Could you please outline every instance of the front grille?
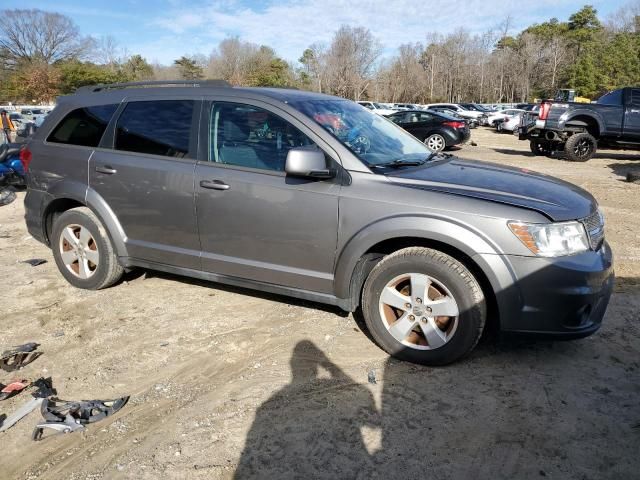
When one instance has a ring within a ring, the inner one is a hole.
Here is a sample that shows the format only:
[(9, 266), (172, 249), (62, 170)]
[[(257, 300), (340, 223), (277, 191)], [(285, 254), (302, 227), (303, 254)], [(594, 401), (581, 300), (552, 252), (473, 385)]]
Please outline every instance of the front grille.
[(598, 250), (604, 239), (604, 217), (598, 208), (593, 214), (581, 220), (588, 234), (590, 245), (593, 250)]

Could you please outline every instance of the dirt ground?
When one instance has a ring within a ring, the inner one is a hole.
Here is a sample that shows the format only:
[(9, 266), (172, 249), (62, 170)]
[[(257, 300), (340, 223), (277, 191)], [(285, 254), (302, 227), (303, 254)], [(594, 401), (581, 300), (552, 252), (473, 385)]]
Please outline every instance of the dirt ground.
[[(49, 250), (27, 234), (23, 220), (23, 192), (13, 204), (0, 208), (0, 349), (30, 341), (40, 342), (43, 355), (16, 375), (0, 371), (0, 383), (15, 378), (51, 377), (62, 399), (101, 399), (132, 395), (129, 404), (116, 415), (89, 426), (86, 431), (34, 442), (29, 438), (40, 413), (34, 412), (1, 436), (0, 477), (27, 479), (179, 478), (183, 479), (270, 478), (483, 478), (640, 479), (640, 185), (623, 182), (627, 170), (640, 171), (640, 154), (633, 152), (602, 152), (586, 165), (530, 156), (527, 143), (481, 128), (471, 134), (478, 146), (465, 145), (456, 155), (519, 166), (561, 177), (594, 193), (607, 217), (607, 236), (616, 256), (617, 286), (601, 331), (586, 339), (570, 342), (486, 338), (466, 360), (444, 368), (426, 368), (391, 360), (366, 337), (354, 317), (321, 305), (150, 272), (132, 272), (122, 284), (96, 293), (72, 288), (59, 276)], [(0, 403), (0, 413), (9, 414), (29, 398), (24, 394)], [(35, 268), (21, 261), (42, 257), (48, 262)]]

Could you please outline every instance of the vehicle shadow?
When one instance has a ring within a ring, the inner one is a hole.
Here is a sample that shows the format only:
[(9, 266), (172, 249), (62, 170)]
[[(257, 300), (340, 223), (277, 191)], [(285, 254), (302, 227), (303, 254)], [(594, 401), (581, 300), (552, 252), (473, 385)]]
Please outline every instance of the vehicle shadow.
[(532, 152), (524, 150), (520, 150), (504, 148), (493, 148), (493, 150), (497, 153), (499, 153), (507, 155), (513, 155), (522, 156), (533, 157), (535, 156)]
[[(607, 165), (613, 172), (615, 174), (621, 177), (623, 181), (626, 181), (627, 174), (630, 173), (640, 174), (640, 164), (618, 163), (611, 163)], [(637, 158), (640, 160), (640, 157)]]

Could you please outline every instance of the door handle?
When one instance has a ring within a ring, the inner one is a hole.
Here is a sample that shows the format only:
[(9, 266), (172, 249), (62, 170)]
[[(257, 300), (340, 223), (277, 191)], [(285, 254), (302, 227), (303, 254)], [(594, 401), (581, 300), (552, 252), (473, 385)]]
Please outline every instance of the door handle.
[(225, 183), (220, 180), (203, 180), (199, 182), (202, 188), (218, 190), (227, 190), (231, 187), (229, 185)]
[(118, 171), (117, 170), (109, 166), (103, 166), (105, 167), (99, 166), (98, 165), (95, 169), (96, 172), (106, 174), (110, 174), (108, 175), (114, 174)]

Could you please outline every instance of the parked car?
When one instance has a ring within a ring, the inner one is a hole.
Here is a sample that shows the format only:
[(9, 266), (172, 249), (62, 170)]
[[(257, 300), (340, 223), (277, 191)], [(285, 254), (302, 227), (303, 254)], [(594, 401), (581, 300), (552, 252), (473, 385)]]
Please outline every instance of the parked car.
[(459, 105), (469, 111), (477, 111), (486, 114), (488, 114), (493, 111), (489, 108), (479, 104), (475, 103), (460, 103)]
[(522, 124), (519, 128), (519, 138), (530, 142), (531, 151), (538, 155), (550, 155), (555, 151), (562, 151), (569, 161), (586, 161), (592, 158), (599, 146), (609, 148), (621, 148), (640, 151), (640, 87), (628, 87), (609, 92), (593, 103), (575, 103), (548, 101), (542, 102), (538, 111), (523, 116)]
[(388, 115), (393, 113), (397, 111), (396, 109), (389, 108), (381, 104), (376, 102), (364, 101), (358, 101), (357, 103), (370, 110), (380, 115)]
[(20, 112), (21, 116), (27, 119), (28, 120), (35, 120), (40, 117), (45, 117), (48, 113), (48, 111), (43, 109), (35, 108), (37, 109), (22, 109)]
[(514, 115), (505, 117), (503, 119), (496, 122), (496, 130), (499, 132), (513, 132), (519, 127), (521, 119), (522, 113), (521, 112)]
[(490, 126), (495, 127), (497, 122), (501, 122), (506, 120), (506, 119), (520, 114), (524, 112), (524, 110), (516, 109), (505, 109), (488, 115), (487, 120), (487, 125)]
[(415, 104), (403, 103), (395, 103), (393, 105), (396, 110), (420, 110), (420, 107)]
[(60, 274), (75, 287), (96, 290), (116, 284), (126, 268), (148, 268), (335, 305), (349, 312), (360, 308), (372, 337), (385, 351), (403, 360), (434, 365), (455, 361), (473, 349), (489, 320), (505, 331), (553, 334), (557, 339), (589, 336), (599, 328), (613, 288), (613, 253), (604, 238), (604, 221), (594, 197), (577, 186), (523, 169), (484, 163), (431, 152), (425, 144), (387, 119), (342, 98), (303, 91), (272, 88), (233, 88), (224, 82), (200, 81), (196, 82), (152, 82), (79, 88), (74, 95), (59, 98), (58, 105), (22, 151), (23, 162), (29, 169), (25, 209), (26, 226), (32, 236), (50, 247)]
[(394, 122), (420, 140), (433, 152), (438, 152), (442, 151), (446, 148), (465, 143), (469, 140), (470, 134), (468, 126), (464, 120), (446, 116), (438, 113), (418, 110), (412, 110), (410, 111), (398, 112), (387, 117)]
[(478, 125), (478, 121), (473, 118), (466, 118), (458, 114), (458, 112), (449, 108), (445, 107), (432, 107), (427, 110), (458, 119), (464, 120), (467, 124), (470, 129), (475, 129)]
[(464, 108), (459, 105), (450, 103), (442, 103), (438, 104), (429, 104), (427, 109), (442, 108), (447, 108), (454, 111), (459, 115), (465, 118), (473, 119), (481, 123), (483, 117), (486, 118), (486, 114), (475, 110), (468, 110)]

